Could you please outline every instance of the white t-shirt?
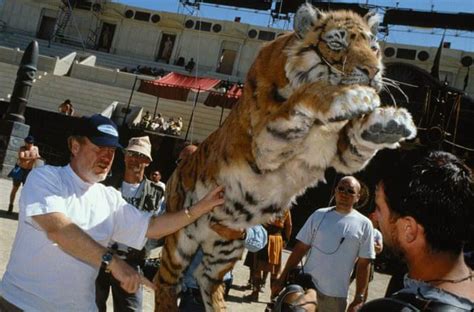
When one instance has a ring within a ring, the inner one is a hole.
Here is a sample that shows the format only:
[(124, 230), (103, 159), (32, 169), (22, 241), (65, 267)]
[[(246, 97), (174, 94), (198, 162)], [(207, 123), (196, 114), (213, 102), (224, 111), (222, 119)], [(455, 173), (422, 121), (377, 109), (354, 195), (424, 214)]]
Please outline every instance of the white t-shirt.
[(123, 181), (122, 184), (120, 191), (121, 191), (122, 196), (127, 202), (136, 207), (138, 207), (142, 194), (144, 185), (144, 181), (140, 182), (142, 183), (131, 184), (127, 182)]
[(165, 200), (165, 196), (164, 196), (166, 189), (166, 184), (164, 182), (160, 181), (156, 183), (163, 189), (163, 195), (159, 202), (159, 205), (160, 209), (154, 214), (159, 214), (157, 215), (164, 213), (164, 209), (161, 208)]
[(374, 243), (375, 243), (383, 245), (383, 238), (382, 234), (378, 229), (374, 228)]
[(350, 276), (357, 257), (375, 259), (373, 228), (371, 221), (354, 209), (349, 214), (342, 214), (338, 212), (332, 207), (320, 209), (313, 213), (308, 219), (296, 237), (298, 240), (311, 247), (307, 260), (304, 266), (304, 272), (310, 274), (317, 290), (328, 296), (346, 298), (348, 294)]
[(124, 243), (137, 249), (141, 249), (146, 241), (145, 237), (150, 217), (150, 213), (140, 211), (127, 203), (117, 190), (98, 183), (90, 184), (80, 179), (69, 166), (63, 167), (44, 166), (31, 172), (21, 194), (18, 227), (9, 262), (1, 284), (1, 294), (8, 301), (26, 311), (96, 311), (95, 298), (95, 280), (99, 270), (75, 258), (66, 253), (56, 244), (49, 240), (46, 234), (31, 217), (54, 212), (63, 213), (101, 245), (107, 246), (111, 240)]

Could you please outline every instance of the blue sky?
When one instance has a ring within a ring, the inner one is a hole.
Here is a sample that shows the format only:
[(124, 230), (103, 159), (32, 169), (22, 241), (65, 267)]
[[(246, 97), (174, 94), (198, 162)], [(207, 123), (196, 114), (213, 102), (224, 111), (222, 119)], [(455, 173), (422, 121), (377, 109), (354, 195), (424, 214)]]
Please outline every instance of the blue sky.
[[(459, 12), (470, 13), (474, 13), (474, 0), (371, 0), (357, 1), (351, 0), (341, 1), (334, 0), (331, 2), (350, 2), (391, 7), (395, 7), (398, 2), (398, 7), (429, 11), (433, 8), (434, 11), (455, 13)], [(292, 27), (290, 23), (283, 21), (272, 23), (269, 12), (259, 11), (254, 11), (223, 6), (217, 6), (203, 3), (199, 11), (194, 10), (194, 15), (218, 19), (233, 20), (235, 16), (240, 16), (243, 23), (287, 29)], [(389, 42), (413, 44), (427, 46), (438, 46), (444, 30), (438, 29), (431, 29), (411, 28), (400, 26), (390, 26), (389, 35), (385, 40)], [(178, 12), (186, 14), (193, 14), (192, 9), (181, 6), (179, 0), (115, 0), (115, 2), (161, 11)], [(469, 51), (474, 51), (474, 32), (458, 31), (451, 30), (446, 33), (445, 41), (451, 42), (451, 47), (457, 49)]]

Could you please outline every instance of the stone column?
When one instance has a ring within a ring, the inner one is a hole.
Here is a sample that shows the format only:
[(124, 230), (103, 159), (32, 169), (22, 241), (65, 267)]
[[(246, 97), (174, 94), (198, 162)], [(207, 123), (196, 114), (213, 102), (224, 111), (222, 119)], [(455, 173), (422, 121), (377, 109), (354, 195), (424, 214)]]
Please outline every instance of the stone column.
[(31, 88), (36, 74), (38, 57), (38, 42), (32, 41), (24, 52), (18, 71), (10, 102), (6, 113), (0, 121), (0, 176), (5, 177), (15, 165), (19, 149), (24, 143), (24, 138), (28, 135), (30, 126), (25, 123), (24, 113), (27, 106)]

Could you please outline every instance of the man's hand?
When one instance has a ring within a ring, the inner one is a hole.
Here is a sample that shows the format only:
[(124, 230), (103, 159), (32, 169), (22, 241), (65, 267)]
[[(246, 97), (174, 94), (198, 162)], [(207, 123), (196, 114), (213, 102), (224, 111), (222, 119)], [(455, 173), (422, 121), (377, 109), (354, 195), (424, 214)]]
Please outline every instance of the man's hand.
[(142, 284), (147, 287), (154, 290), (156, 289), (155, 285), (134, 269), (124, 261), (118, 257), (114, 256), (108, 268), (113, 276), (120, 282), (120, 286), (128, 293), (134, 293), (138, 290), (140, 285)]
[(278, 295), (283, 288), (286, 280), (286, 276), (280, 275), (274, 282), (271, 286), (271, 298), (273, 298)]
[(377, 256), (379, 254), (383, 251), (383, 244), (379, 243), (380, 242), (376, 242), (374, 244), (374, 248)]
[(362, 300), (354, 299), (349, 306), (347, 310), (347, 312), (355, 312), (359, 310), (362, 306), (364, 303), (364, 301)]
[(216, 207), (222, 205), (225, 201), (224, 192), (225, 190), (223, 186), (218, 186), (212, 190), (207, 193), (204, 197), (193, 206), (189, 209), (192, 214), (198, 216), (198, 217), (204, 214), (209, 212)]
[(210, 227), (218, 234), (222, 237), (228, 240), (244, 239), (246, 233), (245, 229), (233, 229), (221, 224), (217, 223), (214, 224)]

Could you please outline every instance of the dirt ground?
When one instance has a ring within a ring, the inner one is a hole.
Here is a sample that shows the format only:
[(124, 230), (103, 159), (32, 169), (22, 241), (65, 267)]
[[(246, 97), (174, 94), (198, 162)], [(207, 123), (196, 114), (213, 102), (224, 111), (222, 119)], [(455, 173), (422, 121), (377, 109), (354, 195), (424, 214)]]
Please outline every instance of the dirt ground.
[[(232, 312), (264, 311), (267, 303), (270, 301), (270, 291), (269, 280), (267, 280), (264, 291), (260, 296), (258, 302), (249, 302), (244, 298), (250, 294), (250, 290), (245, 289), (249, 275), (248, 268), (243, 265), (243, 261), (239, 261), (234, 269), (234, 284), (227, 302), (228, 310)], [(11, 180), (0, 179), (0, 277), (2, 277), (7, 265), (17, 226), (18, 199), (20, 194), (18, 192), (13, 215), (8, 215), (5, 213), (8, 207), (9, 195), (11, 184)], [(374, 279), (371, 283), (369, 289), (369, 300), (382, 297), (385, 291), (389, 278), (385, 275), (375, 273)], [(154, 300), (152, 291), (145, 289), (144, 300), (144, 312), (153, 311)], [(354, 288), (354, 283), (351, 285), (349, 298), (353, 299)], [(284, 251), (284, 262), (288, 258), (290, 251)], [(109, 311), (113, 311), (111, 301), (109, 297), (108, 305)], [(159, 249), (154, 252), (159, 254)]]

